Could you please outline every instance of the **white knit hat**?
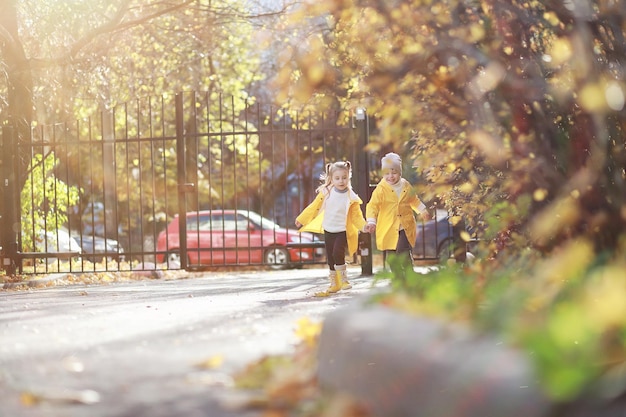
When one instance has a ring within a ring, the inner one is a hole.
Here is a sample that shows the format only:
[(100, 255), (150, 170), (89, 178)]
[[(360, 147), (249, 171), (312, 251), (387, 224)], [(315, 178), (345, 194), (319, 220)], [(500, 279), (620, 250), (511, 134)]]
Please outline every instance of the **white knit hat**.
[(395, 169), (398, 173), (402, 174), (402, 162), (401, 158), (398, 154), (394, 153), (388, 153), (381, 159), (382, 170)]

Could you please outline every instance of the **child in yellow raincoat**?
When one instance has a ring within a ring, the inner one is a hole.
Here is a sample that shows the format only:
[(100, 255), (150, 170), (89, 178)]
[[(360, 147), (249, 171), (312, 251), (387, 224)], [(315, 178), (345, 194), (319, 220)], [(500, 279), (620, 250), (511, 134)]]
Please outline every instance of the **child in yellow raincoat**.
[(369, 201), (366, 206), (367, 231), (371, 233), (376, 232), (376, 247), (386, 255), (391, 252), (408, 257), (408, 261), (412, 261), (412, 251), (416, 238), (416, 221), (414, 212), (420, 213), (424, 220), (429, 220), (430, 216), (425, 206), (420, 200), (414, 191), (412, 186), (406, 179), (402, 178), (402, 159), (397, 153), (388, 153), (381, 159), (383, 178), (376, 186)]
[(347, 278), (346, 264), (345, 260), (347, 247), (349, 254), (353, 255), (356, 251), (358, 246), (358, 231), (364, 231), (367, 224), (360, 207), (363, 202), (353, 190), (351, 184), (352, 171), (350, 162), (327, 163), (325, 173), (321, 175), (322, 183), (317, 189), (317, 195), (313, 202), (306, 207), (296, 219), (295, 224), (302, 231), (324, 234), (327, 260), (330, 271), (329, 275), (330, 285), (326, 291), (315, 294), (317, 296), (324, 296), (352, 287)]

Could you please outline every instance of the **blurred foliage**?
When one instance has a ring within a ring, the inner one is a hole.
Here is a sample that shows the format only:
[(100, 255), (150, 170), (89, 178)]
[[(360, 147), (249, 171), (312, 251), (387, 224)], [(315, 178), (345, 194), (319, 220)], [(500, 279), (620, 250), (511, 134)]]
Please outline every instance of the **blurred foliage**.
[(21, 213), (25, 214), (22, 218), (21, 224), (22, 230), (22, 251), (36, 251), (36, 238), (43, 239), (43, 235), (38, 235), (41, 231), (55, 234), (56, 230), (66, 225), (71, 207), (78, 202), (79, 190), (75, 187), (69, 186), (64, 182), (58, 179), (55, 174), (55, 168), (58, 164), (58, 159), (52, 152), (44, 156), (40, 154), (35, 155), (31, 162), (30, 174), (22, 191), (21, 204)]
[(257, 71), (260, 61), (259, 42), (254, 40), (254, 19), (259, 13), (237, 0), (170, 2), (166, 1), (118, 0), (105, 2), (94, 0), (77, 4), (60, 1), (41, 2), (28, 0), (14, 1), (17, 12), (19, 38), (10, 40), (16, 45), (21, 44), (28, 59), (28, 70), (32, 73), (34, 86), (32, 97), (37, 113), (36, 120), (40, 122), (68, 122), (96, 115), (103, 109), (110, 109), (139, 98), (137, 105), (145, 105), (148, 98), (167, 92), (190, 91), (210, 91), (214, 100), (220, 93), (246, 99), (250, 96), (247, 90), (250, 84), (264, 76)]
[(348, 109), (363, 105), (379, 127), (369, 151), (390, 145), (402, 150), (408, 141), (412, 145), (410, 157), (429, 184), (421, 190), (426, 200), (442, 201), (453, 214), (462, 214), (477, 232), (489, 228), (489, 255), (495, 258), (505, 245), (534, 246), (546, 254), (575, 235), (588, 236), (597, 251), (614, 250), (625, 224), (624, 145), (624, 89), (622, 63), (624, 56), (622, 21), (626, 12), (622, 4), (602, 1), (564, 6), (561, 2), (473, 1), (343, 1), (313, 3), (302, 9), (300, 19), (324, 19), (327, 28), (311, 34), (295, 53), (297, 59), (285, 65), (280, 80), (300, 99), (319, 103), (319, 95), (339, 97)]
[(248, 391), (248, 395), (243, 402), (242, 408), (246, 408), (262, 410), (263, 416), (322, 417), (370, 417), (366, 410), (353, 399), (345, 394), (323, 390), (319, 385), (317, 379), (317, 351), (319, 336), (322, 328), (320, 323), (313, 322), (307, 316), (297, 320), (295, 334), (300, 340), (291, 354), (264, 356), (248, 365), (234, 376), (235, 387)]
[(539, 261), (528, 260), (536, 257), (531, 250), (523, 251), (515, 256), (507, 256), (495, 271), (485, 264), (467, 265), (450, 263), (426, 274), (419, 273), (410, 268), (401, 268), (399, 258), (390, 256), (391, 271), (379, 274), (376, 279), (391, 278), (391, 291), (377, 297), (377, 302), (422, 316), (442, 316), (455, 321), (469, 324), (477, 331), (498, 335), (511, 346), (523, 348), (535, 364), (540, 383), (549, 397), (563, 403), (582, 396), (589, 396), (595, 400), (610, 400), (622, 394), (626, 386), (626, 336), (625, 303), (626, 283), (624, 279), (625, 261), (606, 262), (603, 258), (594, 256), (593, 247), (588, 241), (574, 239), (562, 246), (550, 257), (544, 257)]
[[(323, 97), (338, 97), (346, 108), (365, 107), (376, 123), (377, 135), (367, 150), (373, 153), (386, 148), (405, 149), (425, 184), (419, 191), (426, 201), (443, 205), (457, 218), (464, 218), (473, 236), (481, 241), (474, 264), (463, 266), (443, 265), (441, 271), (418, 277), (410, 269), (396, 268), (393, 302), (424, 314), (443, 314), (505, 336), (510, 343), (525, 347), (536, 363), (547, 393), (559, 400), (567, 400), (602, 386), (624, 391), (626, 349), (625, 282), (626, 203), (625, 64), (626, 3), (611, 1), (574, 2), (497, 0), (431, 0), (351, 1), (312, 2), (301, 10), (300, 21), (323, 21), (326, 25), (295, 47), (296, 61), (286, 63), (279, 79), (299, 100), (317, 105), (324, 103)], [(594, 392), (607, 399), (608, 392)]]

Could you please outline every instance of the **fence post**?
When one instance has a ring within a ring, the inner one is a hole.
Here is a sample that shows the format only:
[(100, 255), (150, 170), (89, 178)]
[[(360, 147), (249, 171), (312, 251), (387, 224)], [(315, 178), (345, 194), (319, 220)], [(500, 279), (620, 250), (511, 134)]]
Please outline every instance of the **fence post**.
[(8, 276), (15, 275), (18, 245), (18, 228), (16, 201), (19, 203), (19, 195), (16, 194), (16, 166), (15, 162), (16, 156), (16, 138), (14, 130), (9, 126), (3, 126), (0, 135), (0, 168), (1, 192), (2, 202), (0, 206), (0, 244), (2, 248), (2, 268)]
[[(369, 127), (368, 116), (365, 109), (361, 108), (357, 108), (355, 117), (356, 139), (356, 163), (357, 193), (364, 202), (362, 209), (365, 216), (365, 206), (370, 197), (369, 159), (365, 150), (369, 140)], [(371, 235), (368, 233), (359, 233), (359, 250), (361, 258), (361, 267), (363, 276), (370, 276), (373, 274), (372, 249)]]
[(186, 165), (184, 127), (183, 104), (183, 93), (178, 93), (175, 98), (176, 122), (176, 141), (177, 163), (178, 199), (179, 208), (178, 212), (179, 236), (180, 266), (183, 269), (187, 269), (188, 265), (187, 248), (187, 229), (186, 222), (187, 200), (186, 194), (188, 185), (186, 179)]
[[(113, 110), (103, 110), (101, 113), (102, 137), (103, 178), (103, 209), (104, 237), (109, 237), (112, 232), (115, 239), (119, 239), (118, 232), (118, 227), (119, 223), (118, 219), (117, 196), (115, 179), (116, 179), (115, 135), (115, 119)], [(109, 210), (112, 215), (113, 220), (109, 214)], [(131, 248), (131, 244), (129, 240), (129, 248)], [(127, 190), (128, 194), (132, 191)]]

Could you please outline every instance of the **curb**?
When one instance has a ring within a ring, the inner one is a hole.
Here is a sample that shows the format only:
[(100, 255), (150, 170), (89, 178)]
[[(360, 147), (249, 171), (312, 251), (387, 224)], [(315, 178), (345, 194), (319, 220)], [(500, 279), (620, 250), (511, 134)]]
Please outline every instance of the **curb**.
[(66, 273), (54, 273), (41, 278), (33, 279), (27, 281), (13, 282), (5, 282), (3, 285), (3, 289), (13, 289), (21, 287), (25, 287), (32, 288), (46, 285), (52, 282), (65, 279), (70, 274)]
[[(41, 277), (23, 281), (1, 283), (4, 290), (20, 288), (22, 287), (33, 288), (57, 284), (69, 277), (76, 276), (76, 274), (71, 272), (60, 272), (58, 273), (52, 273)], [(156, 268), (155, 266), (148, 264), (139, 264), (140, 268), (127, 271), (123, 271), (132, 274), (131, 277), (135, 279), (150, 279), (155, 280), (162, 279), (166, 279), (164, 271)], [(98, 273), (111, 273), (122, 272), (122, 271), (85, 271), (81, 274)]]
[(324, 321), (318, 350), (318, 378), (321, 386), (349, 394), (376, 417), (413, 417), (417, 415), (433, 417), (453, 416), (458, 417), (535, 417), (548, 416), (552, 404), (541, 392), (528, 359), (518, 351), (507, 347), (493, 338), (475, 335), (464, 326), (407, 314), (378, 305), (361, 302), (330, 313)]

